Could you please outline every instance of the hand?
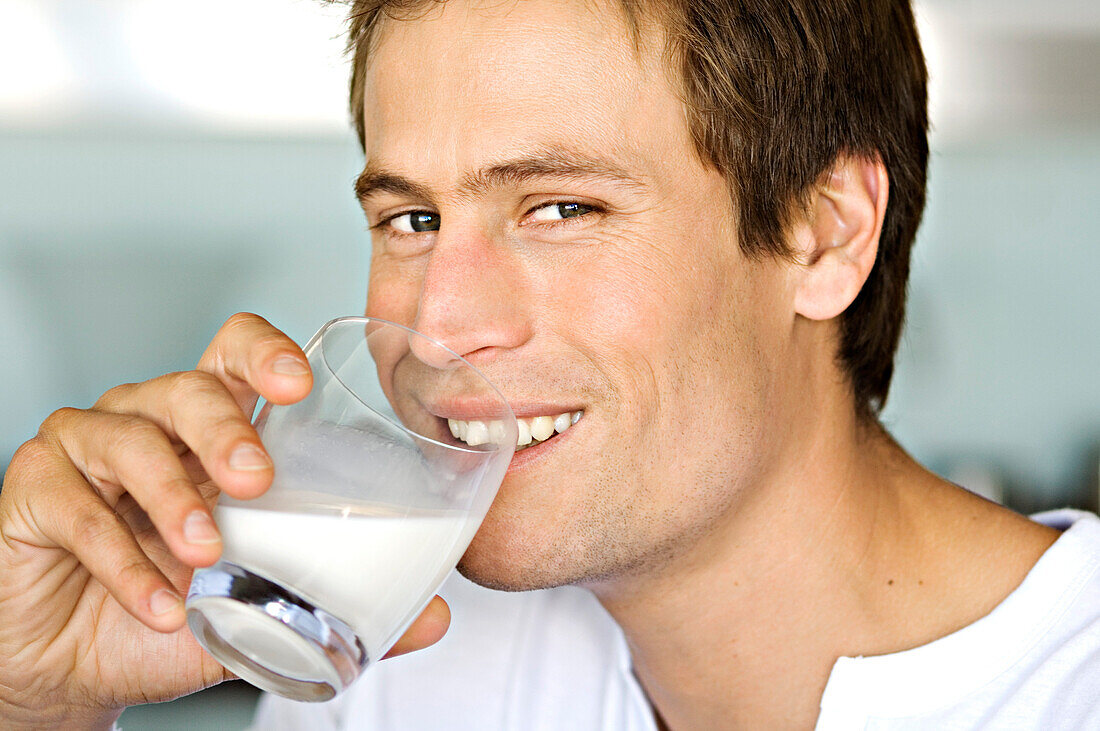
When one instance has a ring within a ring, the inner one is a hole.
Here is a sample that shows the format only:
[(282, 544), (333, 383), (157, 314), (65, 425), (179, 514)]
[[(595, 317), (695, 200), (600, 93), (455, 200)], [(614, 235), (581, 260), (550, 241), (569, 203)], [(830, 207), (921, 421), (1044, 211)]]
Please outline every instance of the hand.
[[(255, 498), (270, 486), (274, 470), (249, 419), (259, 395), (276, 404), (294, 403), (307, 395), (313, 382), (304, 354), (294, 342), (257, 315), (239, 314), (229, 319), (216, 335), (195, 370), (112, 388), (89, 410), (61, 409), (50, 416), (34, 438), (17, 450), (0, 491), (0, 727), (108, 727), (125, 706), (176, 697), (233, 677), (200, 648), (186, 627), (182, 599), (194, 568), (211, 565), (221, 554), (221, 542), (210, 513), (219, 491), (240, 499)], [(450, 612), (438, 596), (389, 654), (400, 654), (432, 644), (446, 632)]]

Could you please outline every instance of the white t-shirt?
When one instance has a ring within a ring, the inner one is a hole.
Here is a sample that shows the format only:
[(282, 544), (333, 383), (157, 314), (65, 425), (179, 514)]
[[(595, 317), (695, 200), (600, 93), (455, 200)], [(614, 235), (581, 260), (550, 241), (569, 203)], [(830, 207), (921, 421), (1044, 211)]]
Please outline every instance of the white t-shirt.
[[(588, 592), (571, 587), (511, 595), (485, 590), (455, 576), (443, 588), (454, 614), (449, 634), (435, 647), (372, 666), (347, 693), (325, 704), (302, 704), (267, 695), (261, 702), (254, 726), (265, 731), (284, 729), (335, 730), (356, 729), (479, 731), (597, 730), (610, 731), (656, 731), (649, 703), (633, 675), (629, 653), (621, 631)], [(821, 702), (818, 731), (858, 729), (1100, 729), (1100, 518), (1075, 511), (1059, 511), (1035, 517), (1065, 532), (1034, 566), (1021, 585), (987, 616), (960, 631), (918, 648), (885, 656), (837, 659)]]

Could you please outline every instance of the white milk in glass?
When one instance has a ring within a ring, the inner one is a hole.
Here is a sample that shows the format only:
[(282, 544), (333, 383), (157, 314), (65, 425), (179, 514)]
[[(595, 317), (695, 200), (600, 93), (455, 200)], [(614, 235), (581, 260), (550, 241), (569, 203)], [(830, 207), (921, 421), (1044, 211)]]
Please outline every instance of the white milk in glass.
[[(403, 436), (382, 425), (372, 440), (364, 440), (362, 430), (316, 422), (286, 425), (275, 433), (265, 435), (265, 443), (275, 462), (275, 486), (256, 500), (240, 501), (223, 497), (214, 514), (224, 540), (223, 560), (237, 565), (279, 585), (347, 624), (357, 635), (370, 662), (376, 661), (418, 615), (469, 543), (482, 517), (449, 503), (463, 476), (433, 472), (415, 447), (400, 442)], [(357, 497), (370, 494), (370, 502)]]
[(461, 513), (398, 513), (380, 506), (373, 510), (363, 506), (341, 511), (319, 509), (320, 505), (281, 505), (267, 501), (263, 508), (219, 506), (214, 513), (224, 539), (224, 559), (277, 583), (349, 625), (356, 632), (371, 662), (377, 660), (422, 608), (457, 561), (466, 543), (462, 538), (470, 519)]

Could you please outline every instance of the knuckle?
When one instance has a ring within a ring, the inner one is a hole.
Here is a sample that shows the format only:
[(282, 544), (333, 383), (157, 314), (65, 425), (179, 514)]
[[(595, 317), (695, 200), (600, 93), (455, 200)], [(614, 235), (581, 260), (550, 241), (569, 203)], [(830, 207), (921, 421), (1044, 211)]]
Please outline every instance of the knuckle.
[(132, 393), (137, 384), (128, 383), (117, 386), (106, 391), (93, 405), (93, 409), (101, 411), (115, 411), (119, 410), (120, 405), (125, 402)]
[(207, 440), (215, 443), (226, 442), (234, 442), (243, 436), (249, 435), (253, 430), (242, 412), (234, 406), (236, 413), (227, 413), (212, 415), (206, 429)]
[[(193, 482), (189, 479), (183, 476), (168, 476), (161, 484), (161, 492), (173, 497), (173, 499), (181, 499), (187, 502), (201, 503), (201, 499), (197, 494), (197, 490)], [(150, 507), (166, 507), (162, 505)]]
[(83, 511), (71, 517), (71, 537), (74, 545), (101, 550), (112, 543), (116, 542), (118, 534), (125, 529), (124, 520), (115, 512), (104, 507), (99, 509), (95, 508)]
[(39, 431), (39, 436), (52, 435), (63, 429), (69, 425), (83, 413), (82, 410), (71, 407), (62, 407), (52, 412), (43, 422)]
[(256, 314), (245, 312), (238, 312), (227, 319), (215, 336), (209, 347), (200, 360), (199, 369), (206, 371), (223, 372), (239, 359), (239, 351), (251, 341), (252, 335), (266, 327), (270, 327), (266, 320)]
[(267, 322), (258, 315), (248, 312), (238, 312), (229, 317), (223, 325), (220, 331), (227, 332), (250, 328), (258, 324)]
[(167, 399), (169, 408), (177, 410), (198, 398), (220, 393), (224, 390), (217, 378), (210, 374), (199, 371), (187, 371), (173, 374), (167, 389)]
[(23, 443), (15, 452), (9, 465), (9, 469), (18, 463), (36, 464), (47, 460), (53, 457), (54, 453), (41, 438), (35, 437)]
[(127, 552), (127, 554), (119, 559), (113, 570), (115, 577), (122, 586), (140, 587), (144, 580), (151, 572), (148, 560), (145, 556), (140, 556)]
[(286, 335), (279, 331), (273, 331), (256, 339), (252, 344), (251, 360), (254, 366), (276, 355), (284, 353), (291, 349), (300, 353), (298, 346)]
[(25, 476), (29, 476), (41, 473), (49, 462), (56, 458), (56, 452), (40, 437), (35, 437), (22, 444), (14, 453), (4, 476), (4, 487), (6, 488), (22, 480)]
[(151, 451), (168, 445), (168, 438), (157, 425), (141, 417), (122, 417), (115, 428), (107, 439), (108, 450), (115, 455), (123, 455), (131, 453), (140, 454), (147, 454)]

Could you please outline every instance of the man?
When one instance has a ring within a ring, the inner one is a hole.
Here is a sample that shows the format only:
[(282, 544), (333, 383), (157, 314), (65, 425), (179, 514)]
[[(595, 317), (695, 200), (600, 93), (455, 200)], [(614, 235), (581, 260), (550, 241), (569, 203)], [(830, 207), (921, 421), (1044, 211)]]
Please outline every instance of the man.
[[(1023, 518), (940, 480), (910, 460), (877, 423), (901, 326), (908, 253), (924, 203), (925, 73), (911, 13), (905, 2), (518, 0), (354, 4), (352, 101), (367, 160), (357, 188), (373, 233), (367, 314), (409, 324), (443, 341), (487, 373), (524, 419), (582, 412), (569, 430), (518, 452), (489, 515), (459, 567), (465, 576), (490, 589), (584, 587), (603, 609), (570, 588), (508, 596), (464, 588), (475, 610), (456, 602), (455, 643), (391, 672), (383, 662), (333, 706), (265, 705), (259, 725), (475, 728), (1037, 728), (1094, 726), (1100, 529), (1092, 516), (1053, 528)], [(196, 371), (112, 389), (90, 411), (61, 410), (16, 454), (0, 497), (0, 716), (7, 726), (106, 726), (126, 704), (172, 697), (224, 679), (184, 630), (179, 598), (192, 568), (214, 562), (221, 546), (207, 506), (217, 488), (246, 499), (269, 485), (272, 468), (246, 418), (258, 393), (279, 404), (303, 398), (311, 381), (298, 347), (255, 316), (237, 316), (218, 333)], [(398, 651), (429, 645), (445, 631), (448, 612), (437, 601), (406, 636)]]

